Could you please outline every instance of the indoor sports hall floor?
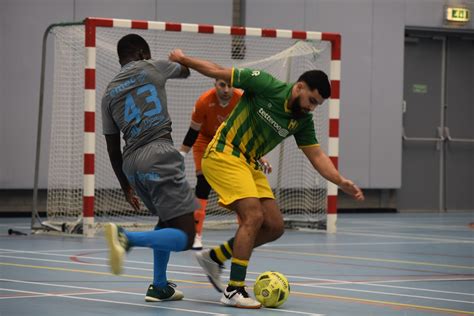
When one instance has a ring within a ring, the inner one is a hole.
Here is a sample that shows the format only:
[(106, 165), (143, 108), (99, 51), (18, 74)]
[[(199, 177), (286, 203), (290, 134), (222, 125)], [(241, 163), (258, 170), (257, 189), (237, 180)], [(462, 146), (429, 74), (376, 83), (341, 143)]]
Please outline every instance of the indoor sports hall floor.
[[(244, 310), (226, 307), (218, 303), (219, 295), (210, 285), (195, 261), (192, 251), (171, 255), (168, 277), (184, 291), (185, 299), (179, 302), (146, 303), (143, 298), (152, 273), (151, 251), (147, 249), (133, 249), (126, 261), (125, 274), (119, 277), (110, 274), (107, 264), (105, 242), (100, 236), (90, 239), (74, 237), (56, 237), (43, 235), (8, 236), (6, 231), (10, 228), (28, 232), (29, 219), (2, 218), (0, 226), (0, 315), (59, 315), (64, 316), (87, 315), (333, 315), (474, 315), (474, 230), (468, 226), (474, 220), (473, 213), (357, 214), (339, 215), (337, 235), (288, 230), (280, 240), (258, 249), (253, 254), (248, 275), (248, 285), (252, 284), (258, 274), (267, 270), (280, 271), (288, 277), (292, 291), (287, 302), (279, 309)], [(205, 231), (204, 242), (210, 247), (232, 235), (233, 231)]]

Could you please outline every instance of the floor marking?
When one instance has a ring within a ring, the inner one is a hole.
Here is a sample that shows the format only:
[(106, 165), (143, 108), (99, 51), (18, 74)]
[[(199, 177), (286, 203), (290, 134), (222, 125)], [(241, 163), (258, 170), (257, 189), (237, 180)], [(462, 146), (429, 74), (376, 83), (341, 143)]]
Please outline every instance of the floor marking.
[[(158, 309), (172, 310), (182, 312), (202, 314), (221, 316), (228, 315), (228, 314), (209, 312), (179, 308), (169, 307), (157, 305), (144, 304), (127, 302), (110, 300), (93, 298), (89, 298), (73, 296), (73, 294), (53, 294), (41, 292), (30, 292), (35, 293), (39, 295), (43, 293), (43, 296), (37, 296), (38, 298), (49, 297), (55, 297), (68, 298), (72, 299), (107, 303), (124, 305), (137, 306)], [(40, 284), (42, 283), (30, 282), (26, 282), (25, 283), (36, 284)], [(15, 280), (6, 280), (11, 282), (15, 282)], [(6, 279), (0, 279), (1, 281)], [(21, 281), (17, 283), (22, 283)]]
[(474, 315), (474, 312), (470, 311), (456, 310), (454, 309), (442, 308), (427, 306), (422, 305), (408, 304), (392, 302), (366, 299), (350, 297), (338, 296), (334, 295), (320, 294), (303, 293), (297, 292), (292, 292), (292, 294), (299, 294), (303, 296), (315, 297), (331, 299), (349, 301), (353, 301), (371, 304), (378, 304), (388, 306), (398, 307), (402, 307), (414, 309), (426, 310), (438, 312), (443, 312), (457, 315), (461, 314)]
[[(69, 261), (49, 259), (35, 258), (25, 257), (13, 256), (1, 255), (0, 253), (0, 258), (18, 259), (23, 260), (36, 261), (56, 263), (69, 264), (87, 266), (101, 267), (109, 269), (109, 264), (87, 263), (75, 261)], [(183, 275), (198, 276), (205, 276), (204, 272), (187, 272), (183, 271), (167, 270), (167, 273), (171, 273)], [(154, 268), (142, 268), (126, 266), (124, 267), (128, 270), (148, 271), (152, 272)], [(83, 271), (92, 271), (90, 270), (80, 270)], [(145, 263), (148, 264), (153, 264), (151, 263)], [(104, 259), (100, 258), (103, 260), (108, 260)], [(58, 269), (63, 269), (62, 267)], [(2, 265), (1, 261), (0, 265)], [(10, 264), (13, 265), (15, 264)], [(168, 265), (171, 266), (173, 265)], [(55, 267), (50, 267), (53, 268)], [(109, 274), (112, 275), (114, 274)]]
[[(474, 280), (473, 277), (441, 279), (439, 277), (430, 279), (424, 278), (412, 280), (394, 280), (372, 281), (350, 281), (329, 279), (309, 277), (300, 276), (296, 276), (289, 274), (285, 275), (292, 280), (296, 279), (314, 281), (320, 281), (327, 282), (331, 285), (364, 285), (368, 286), (407, 289), (411, 289), (419, 291), (435, 292), (440, 293), (466, 295), (473, 296), (473, 294), (425, 289), (418, 288), (402, 287), (381, 284), (379, 283), (402, 282), (410, 282), (418, 281), (416, 282), (429, 281), (470, 281)], [(69, 264), (74, 264), (92, 266), (108, 268), (108, 265), (95, 263), (83, 263), (67, 261), (47, 259), (10, 256), (0, 255), (0, 257), (16, 259), (21, 259), (33, 261), (49, 262)], [(64, 271), (90, 273), (113, 275), (106, 272), (101, 272), (89, 270), (77, 270), (66, 268), (37, 266), (31, 265), (25, 265), (10, 263), (12, 264), (5, 263), (4, 265), (35, 267), (46, 269), (60, 269)], [(166, 272), (184, 275), (199, 276), (203, 276), (203, 273), (198, 273), (186, 272), (169, 270)], [(154, 269), (144, 268), (139, 268), (126, 266), (125, 268), (129, 270), (146, 271), (151, 271)], [(259, 272), (248, 271), (248, 275), (258, 275), (261, 273)], [(323, 284), (312, 284), (315, 286), (323, 286)], [(311, 284), (305, 283), (304, 285), (296, 283), (299, 285), (306, 286)], [(254, 279), (248, 278), (247, 281), (254, 281)], [(208, 284), (202, 282), (194, 284)], [(133, 275), (136, 277), (141, 278), (139, 275)], [(183, 281), (187, 283), (191, 283), (191, 281)], [(147, 278), (144, 275), (143, 278)], [(106, 259), (100, 258), (102, 260)]]
[(367, 293), (379, 295), (385, 295), (390, 296), (405, 297), (416, 298), (430, 300), (441, 301), (461, 303), (470, 304), (474, 304), (474, 301), (467, 301), (450, 299), (435, 297), (422, 296), (410, 294), (395, 293), (375, 291), (366, 290), (358, 289), (345, 288), (329, 286), (321, 285), (314, 285), (298, 284), (303, 287), (320, 288), (329, 289), (333, 290), (346, 291), (352, 292)]
[[(9, 266), (26, 268), (41, 269), (55, 271), (71, 272), (108, 276), (116, 276), (109, 272), (105, 272), (89, 270), (85, 270), (65, 268), (58, 267), (44, 266), (39, 266), (23, 264), (8, 263), (0, 262), (0, 266)], [(169, 279), (169, 281), (203, 285), (204, 284), (209, 285), (209, 282), (203, 282), (186, 280), (176, 279)], [(150, 280), (150, 276), (133, 275), (125, 274), (121, 274), (120, 277), (141, 279)], [(199, 276), (203, 276), (200, 273)], [(167, 271), (168, 273), (171, 271)]]
[[(364, 261), (377, 262), (382, 262), (404, 264), (418, 265), (425, 266), (442, 267), (464, 269), (474, 270), (474, 266), (451, 265), (447, 264), (441, 264), (429, 262), (411, 261), (407, 260), (374, 258), (367, 257), (351, 256), (330, 254), (314, 253), (295, 251), (290, 251), (258, 248), (253, 251), (256, 252), (269, 252), (289, 254), (299, 255), (303, 255), (319, 257), (339, 258), (346, 259), (352, 259)], [(27, 251), (17, 251), (19, 252), (37, 254), (42, 254), (41, 252)], [(139, 261), (135, 261), (127, 260), (127, 262), (135, 263), (139, 263)], [(93, 259), (96, 257), (82, 257), (88, 259)], [(66, 255), (58, 255), (57, 256), (70, 256)], [(7, 249), (0, 249), (2, 251)], [(101, 258), (103, 260), (107, 259)]]
[(258, 248), (291, 247), (303, 247), (326, 246), (357, 246), (388, 245), (404, 245), (427, 244), (448, 244), (459, 243), (456, 241), (415, 241), (411, 242), (407, 241), (402, 241), (398, 242), (346, 242), (348, 243), (340, 242), (324, 242), (316, 243), (318, 242), (310, 243), (294, 243), (296, 244), (271, 243), (260, 246)]
[[(62, 287), (78, 289), (96, 290), (97, 293), (89, 293), (92, 294), (125, 294), (139, 296), (143, 296), (143, 294), (131, 292), (110, 290), (101, 289), (75, 286), (62, 285), (40, 282), (24, 281), (18, 280), (4, 279), (0, 279), (0, 281), (4, 281), (8, 282), (17, 283), (31, 284), (48, 286), (57, 287)], [(35, 296), (29, 296), (29, 297), (52, 296), (59, 296), (59, 297), (75, 295), (77, 294), (58, 294), (35, 292), (29, 291), (13, 290), (5, 289), (6, 291), (10, 291), (27, 293), (31, 293), (38, 294)], [(282, 312), (297, 314), (313, 316), (326, 316), (323, 314), (319, 314), (297, 311), (289, 310), (281, 308), (277, 311)], [(207, 303), (222, 306), (220, 302), (194, 299), (185, 298), (184, 301), (187, 301), (201, 303)], [(215, 315), (219, 315), (223, 316), (228, 314), (212, 314)], [(77, 295), (84, 295), (82, 292)], [(273, 312), (277, 310), (272, 309)], [(98, 291), (103, 291), (101, 292), (97, 292)]]
[(462, 243), (473, 244), (474, 242), (473, 238), (459, 239), (449, 239), (455, 237), (448, 237), (442, 238), (430, 235), (421, 235), (423, 234), (416, 235), (402, 234), (398, 235), (390, 234), (390, 235), (382, 233), (372, 233), (361, 231), (338, 230), (337, 235), (345, 235), (366, 236), (373, 237), (392, 238), (409, 239), (418, 240), (439, 241), (443, 242), (444, 241), (449, 241), (458, 243)]
[(474, 266), (470, 266), (454, 265), (433, 263), (429, 262), (411, 261), (407, 260), (391, 259), (373, 258), (367, 257), (352, 256), (329, 254), (314, 253), (294, 251), (274, 250), (268, 250), (256, 248), (253, 252), (269, 252), (297, 255), (303, 255), (319, 257), (324, 257), (344, 259), (348, 259), (365, 261), (376, 262), (394, 263), (401, 264), (406, 264), (424, 266), (443, 267), (450, 268), (465, 269), (474, 270)]
[[(117, 291), (113, 291), (97, 289), (95, 291), (87, 292), (67, 293), (63, 293), (58, 295), (72, 295), (76, 296), (81, 295), (85, 295), (106, 294), (113, 294)], [(13, 292), (21, 293), (36, 294), (36, 296), (55, 296), (59, 294), (57, 293), (49, 293), (45, 294), (40, 292), (28, 291), (13, 289), (0, 288), (0, 290), (6, 291)], [(20, 298), (24, 298), (26, 296), (18, 296), (10, 297), (0, 296), (0, 299)]]
[[(327, 284), (336, 286), (339, 285), (364, 285), (378, 287), (394, 288), (410, 290), (422, 291), (439, 293), (469, 296), (474, 296), (474, 294), (470, 293), (447, 291), (436, 290), (410, 287), (393, 286), (384, 284), (375, 284), (380, 283), (388, 282), (386, 283), (404, 282), (408, 282), (412, 281), (416, 282), (429, 281), (474, 281), (474, 278), (468, 278), (466, 279), (431, 279), (409, 280), (394, 280), (362, 282), (348, 281), (328, 282)], [(301, 283), (292, 282), (291, 281), (292, 285), (311, 286), (320, 286), (325, 285), (320, 283)], [(287, 275), (288, 278), (299, 278), (289, 275)]]
[[(378, 292), (365, 290), (345, 288), (323, 285), (315, 285), (301, 284), (296, 284), (303, 287), (318, 288), (323, 288), (341, 291), (346, 291), (366, 293), (376, 294), (380, 294), (392, 296), (409, 297), (414, 297), (423, 299), (465, 303), (474, 304), (474, 303), (465, 301), (430, 297), (423, 296), (419, 296), (396, 293), (382, 292)], [(99, 275), (104, 275), (113, 276), (113, 274), (106, 272), (95, 271), (89, 270), (84, 270), (64, 268), (57, 267), (41, 266), (19, 264), (9, 263), (4, 263), (0, 262), (0, 265), (30, 268), (69, 272), (74, 272)], [(202, 282), (186, 280), (182, 280), (170, 279), (170, 281), (187, 283), (194, 284), (208, 284), (208, 282)], [(145, 279), (149, 280), (149, 276), (132, 275), (124, 274), (120, 277), (130, 278)], [(343, 281), (339, 281), (338, 284), (343, 285), (354, 285), (354, 282)], [(308, 279), (314, 280), (313, 278), (303, 278)], [(249, 281), (253, 279), (248, 279)]]

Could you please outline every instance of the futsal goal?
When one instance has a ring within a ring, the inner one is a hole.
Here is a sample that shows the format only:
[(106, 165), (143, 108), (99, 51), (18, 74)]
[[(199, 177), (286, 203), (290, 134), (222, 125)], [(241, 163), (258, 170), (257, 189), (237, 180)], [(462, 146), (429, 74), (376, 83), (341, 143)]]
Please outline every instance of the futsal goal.
[[(314, 121), (317, 137), (322, 147), (337, 167), (338, 161), (338, 140), (341, 42), (339, 34), (318, 32), (147, 21), (101, 18), (87, 18), (81, 23), (66, 23), (51, 25), (45, 34), (44, 46), (50, 36), (54, 42), (54, 77), (52, 87), (52, 118), (50, 128), (48, 179), (47, 190), (47, 219), (42, 221), (37, 215), (37, 198), (39, 165), (37, 156), (35, 176), (35, 203), (32, 229), (52, 228), (66, 232), (81, 232), (87, 236), (93, 236), (105, 222), (113, 221), (130, 228), (156, 225), (157, 220), (143, 206), (139, 212), (133, 211), (125, 199), (110, 164), (102, 131), (100, 104), (106, 86), (120, 69), (115, 46), (121, 37), (129, 33), (139, 34), (148, 41), (154, 59), (166, 59), (172, 48), (180, 48), (188, 55), (206, 59), (227, 67), (231, 66), (265, 70), (282, 81), (293, 82), (305, 71), (316, 68), (325, 71), (331, 80), (332, 92), (331, 98), (314, 112)], [(313, 168), (291, 137), (287, 139), (267, 156), (275, 170), (268, 178), (288, 226), (326, 229), (329, 233), (336, 231), (336, 211), (337, 187), (320, 176)], [(193, 71), (186, 80), (168, 80), (166, 88), (169, 112), (173, 123), (172, 136), (176, 147), (179, 147), (188, 129), (194, 104), (199, 95), (213, 86), (213, 80)], [(235, 221), (235, 214), (218, 206), (215, 193), (211, 193), (208, 205), (205, 226), (218, 227)], [(193, 188), (196, 182), (193, 160), (189, 154), (186, 158), (186, 176)], [(44, 75), (43, 71), (40, 111), (39, 138), (41, 133)], [(39, 140), (37, 152), (42, 151)]]

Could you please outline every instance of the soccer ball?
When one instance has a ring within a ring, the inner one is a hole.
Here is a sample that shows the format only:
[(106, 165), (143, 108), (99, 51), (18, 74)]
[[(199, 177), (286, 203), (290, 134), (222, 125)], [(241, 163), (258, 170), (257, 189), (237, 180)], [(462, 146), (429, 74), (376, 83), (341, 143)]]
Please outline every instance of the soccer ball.
[(290, 291), (290, 286), (288, 281), (286, 277), (282, 274), (278, 272), (271, 271), (267, 271), (259, 275), (254, 285), (254, 293), (256, 298), (263, 306), (268, 307), (277, 307), (282, 305), (287, 299), (289, 295)]

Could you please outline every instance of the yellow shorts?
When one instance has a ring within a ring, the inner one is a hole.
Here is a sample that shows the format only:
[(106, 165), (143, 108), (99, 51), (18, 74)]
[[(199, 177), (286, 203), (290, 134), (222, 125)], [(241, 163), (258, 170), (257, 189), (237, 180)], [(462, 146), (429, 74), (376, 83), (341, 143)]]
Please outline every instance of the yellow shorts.
[(257, 170), (244, 160), (226, 153), (218, 152), (208, 149), (202, 160), (202, 171), (207, 181), (216, 192), (219, 197), (219, 204), (225, 207), (240, 199), (252, 197), (259, 198), (268, 198), (275, 199), (271, 188), (265, 175), (261, 170)]

